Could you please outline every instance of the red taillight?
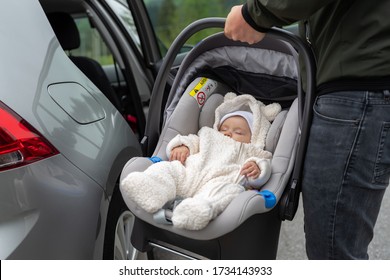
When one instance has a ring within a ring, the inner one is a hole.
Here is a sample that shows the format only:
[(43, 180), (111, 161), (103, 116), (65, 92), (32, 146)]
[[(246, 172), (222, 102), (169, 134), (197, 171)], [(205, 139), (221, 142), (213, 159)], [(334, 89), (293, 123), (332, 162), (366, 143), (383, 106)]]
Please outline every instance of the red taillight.
[(3, 170), (21, 166), (27, 164), (58, 154), (58, 151), (42, 136), (29, 124), (0, 101), (0, 171)]

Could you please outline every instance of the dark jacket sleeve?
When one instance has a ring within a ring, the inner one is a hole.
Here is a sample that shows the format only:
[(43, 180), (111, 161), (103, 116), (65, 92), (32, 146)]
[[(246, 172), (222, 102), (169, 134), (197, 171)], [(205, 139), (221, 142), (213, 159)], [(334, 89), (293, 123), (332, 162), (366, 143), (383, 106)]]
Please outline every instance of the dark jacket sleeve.
[(298, 21), (306, 19), (311, 15), (323, 7), (336, 0), (275, 0), (271, 1), (267, 0), (248, 0), (244, 5), (241, 13), (248, 24), (255, 29), (261, 32), (265, 32), (270, 28), (274, 26), (280, 27), (288, 25)]

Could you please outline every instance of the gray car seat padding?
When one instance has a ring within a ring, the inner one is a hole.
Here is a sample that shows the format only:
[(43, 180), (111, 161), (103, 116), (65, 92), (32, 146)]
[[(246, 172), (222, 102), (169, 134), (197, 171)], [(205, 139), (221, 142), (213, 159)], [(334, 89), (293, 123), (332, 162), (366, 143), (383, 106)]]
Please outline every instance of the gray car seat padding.
[(215, 109), (220, 105), (223, 103), (224, 97), (222, 94), (214, 94), (209, 97), (209, 98), (201, 110), (199, 120), (199, 128), (206, 126), (211, 127), (213, 127), (215, 119)]

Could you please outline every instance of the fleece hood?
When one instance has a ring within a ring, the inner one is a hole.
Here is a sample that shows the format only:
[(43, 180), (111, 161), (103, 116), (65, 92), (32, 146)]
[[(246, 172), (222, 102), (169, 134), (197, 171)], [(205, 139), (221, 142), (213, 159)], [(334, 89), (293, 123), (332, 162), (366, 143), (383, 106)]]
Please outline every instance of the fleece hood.
[(215, 121), (213, 127), (214, 129), (218, 130), (221, 120), (226, 115), (233, 112), (238, 111), (245, 111), (253, 113), (253, 121), (251, 129), (252, 130), (251, 143), (264, 149), (267, 134), (272, 122), (281, 110), (280, 104), (274, 103), (266, 105), (260, 101), (256, 100), (253, 96), (245, 94), (241, 95), (237, 95), (234, 93), (227, 93), (224, 98), (224, 101), (221, 105), (217, 107), (215, 115)]

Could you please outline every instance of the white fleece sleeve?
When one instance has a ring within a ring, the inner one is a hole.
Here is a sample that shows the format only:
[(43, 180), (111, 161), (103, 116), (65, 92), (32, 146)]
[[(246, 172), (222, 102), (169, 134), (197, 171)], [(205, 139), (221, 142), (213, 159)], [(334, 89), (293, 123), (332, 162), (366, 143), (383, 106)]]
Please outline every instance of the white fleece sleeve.
[(195, 154), (199, 152), (199, 136), (194, 134), (191, 134), (187, 136), (183, 136), (179, 134), (178, 133), (168, 144), (166, 150), (167, 157), (170, 158), (170, 154), (173, 148), (183, 145), (187, 146), (188, 147), (190, 151), (190, 155)]
[(258, 178), (254, 179), (252, 178), (248, 178), (248, 185), (255, 188), (259, 188), (265, 184), (269, 179), (271, 175), (271, 163), (270, 159), (259, 158), (255, 157), (250, 157), (252, 158), (247, 159), (244, 164), (248, 162), (253, 161), (257, 164), (261, 172)]

